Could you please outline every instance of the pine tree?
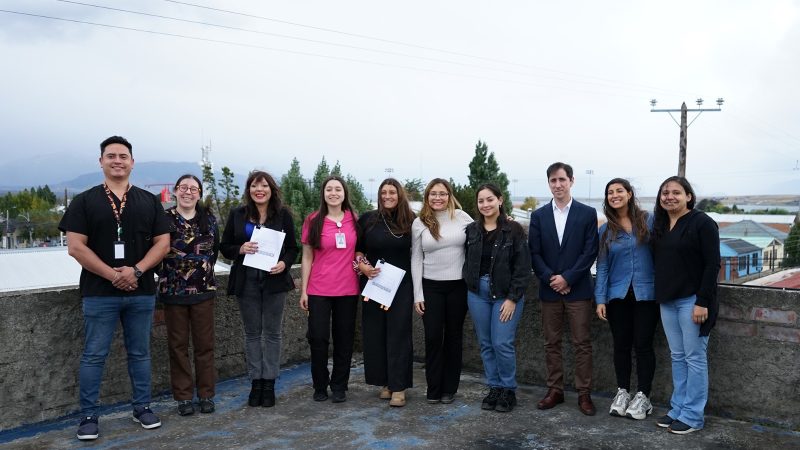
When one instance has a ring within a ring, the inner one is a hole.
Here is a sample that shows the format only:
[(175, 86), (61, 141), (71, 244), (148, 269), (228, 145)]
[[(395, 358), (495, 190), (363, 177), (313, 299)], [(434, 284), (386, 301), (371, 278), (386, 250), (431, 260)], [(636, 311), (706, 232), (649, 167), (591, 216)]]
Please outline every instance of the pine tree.
[(788, 235), (784, 243), (785, 258), (782, 267), (787, 268), (792, 267), (796, 267), (800, 265), (800, 222), (797, 222), (792, 226)]
[(493, 152), (490, 152), (486, 143), (479, 140), (475, 148), (475, 154), (469, 164), (470, 171), (468, 177), (469, 184), (466, 186), (453, 187), (457, 193), (457, 197), (464, 207), (464, 210), (474, 216), (477, 212), (475, 205), (475, 197), (477, 188), (484, 183), (493, 183), (501, 190), (507, 212), (511, 213), (512, 201), (508, 187), (509, 183), (507, 175), (501, 170)]

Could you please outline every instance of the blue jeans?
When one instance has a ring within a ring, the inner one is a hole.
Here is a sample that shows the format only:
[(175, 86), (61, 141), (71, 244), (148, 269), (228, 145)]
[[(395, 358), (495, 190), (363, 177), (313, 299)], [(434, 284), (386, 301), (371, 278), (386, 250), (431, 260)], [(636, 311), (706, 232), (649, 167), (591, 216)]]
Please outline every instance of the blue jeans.
[(702, 429), (704, 425), (704, 410), (708, 396), (708, 377), (707, 354), (708, 336), (700, 337), (700, 326), (692, 321), (692, 314), (696, 299), (695, 295), (660, 304), (662, 322), (671, 352), (673, 387), (673, 391), (670, 402), (671, 410), (667, 413), (672, 419), (680, 421), (696, 429)]
[(128, 365), (128, 371), (131, 381), (133, 406), (148, 406), (151, 398), (151, 370), (150, 339), (155, 301), (155, 295), (116, 297), (83, 297), (83, 308), (85, 339), (84, 350), (80, 362), (79, 376), (80, 380), (80, 407), (83, 416), (97, 415), (99, 392), (104, 366), (118, 322), (122, 322)]
[(516, 304), (516, 308), (510, 320), (506, 322), (500, 322), (500, 308), (506, 299), (502, 298), (495, 299), (491, 298), (489, 288), (489, 275), (483, 275), (480, 280), (478, 292), (468, 291), (468, 305), (480, 347), (487, 383), (491, 387), (497, 387), (513, 390), (517, 388), (516, 377), (515, 335), (518, 323), (523, 311), (524, 299), (520, 299)]

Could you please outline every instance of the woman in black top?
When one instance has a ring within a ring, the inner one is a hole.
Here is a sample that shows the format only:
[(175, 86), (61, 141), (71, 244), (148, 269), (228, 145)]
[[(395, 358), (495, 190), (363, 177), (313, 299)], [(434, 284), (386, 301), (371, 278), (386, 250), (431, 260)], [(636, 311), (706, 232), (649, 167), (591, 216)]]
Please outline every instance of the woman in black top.
[(476, 196), (477, 207), (480, 214), (477, 220), (467, 226), (465, 260), (462, 273), (468, 290), (468, 305), (480, 347), (489, 392), (482, 402), (482, 409), (509, 413), (516, 404), (516, 356), (514, 343), (517, 326), (523, 310), (524, 296), (531, 277), (531, 261), (524, 230), (518, 223), (507, 220), (501, 190), (493, 184), (484, 184), (478, 188)]
[[(249, 405), (270, 407), (275, 405), (274, 385), (280, 369), (283, 315), (287, 292), (295, 288), (289, 269), (297, 257), (299, 250), (296, 242), (292, 214), (282, 203), (281, 192), (271, 175), (262, 171), (252, 171), (246, 181), (244, 196), (245, 205), (231, 211), (222, 237), (221, 252), (227, 258), (234, 260), (228, 284), (228, 295), (237, 295), (245, 334), (245, 353), (252, 385), (248, 401)], [(277, 263), (274, 267), (259, 269), (243, 265), (245, 255), (257, 253), (258, 244), (250, 239), (255, 229), (261, 226), (286, 233)]]
[(178, 413), (182, 416), (194, 414), (193, 398), (195, 385), (188, 352), (190, 337), (192, 344), (200, 410), (203, 414), (213, 412), (215, 408), (213, 400), (215, 392), (214, 325), (214, 302), (216, 291), (216, 282), (214, 270), (219, 248), (219, 234), (216, 218), (199, 201), (202, 197), (202, 183), (196, 176), (187, 174), (180, 177), (174, 187), (176, 206), (165, 211), (171, 222), (170, 251), (159, 266), (158, 297), (164, 306), (170, 364), (170, 378), (173, 396), (178, 403)]
[(383, 309), (377, 302), (371, 301), (363, 304), (362, 316), (365, 382), (382, 388), (379, 395), (381, 399), (390, 399), (390, 405), (400, 407), (405, 405), (405, 389), (412, 387), (412, 365), (413, 359), (412, 330), (413, 291), (410, 271), (411, 225), (415, 217), (410, 207), (403, 187), (397, 180), (390, 178), (380, 183), (378, 209), (364, 214), (359, 218), (359, 226), (362, 232), (357, 245), (357, 270), (365, 276), (361, 280), (362, 290), (368, 278), (374, 278), (380, 271), (374, 267), (381, 260), (407, 271), (388, 311)]
[(672, 362), (673, 392), (671, 398), (671, 408), (668, 414), (658, 419), (657, 424), (676, 434), (686, 434), (704, 428), (704, 410), (708, 395), (707, 347), (709, 334), (715, 323), (718, 311), (717, 282), (720, 264), (719, 237), (717, 224), (705, 214), (694, 209), (696, 198), (690, 183), (684, 177), (674, 176), (664, 181), (659, 188), (659, 198), (655, 208), (653, 238), (653, 248), (655, 271), (655, 297), (660, 306), (661, 318), (670, 349)]

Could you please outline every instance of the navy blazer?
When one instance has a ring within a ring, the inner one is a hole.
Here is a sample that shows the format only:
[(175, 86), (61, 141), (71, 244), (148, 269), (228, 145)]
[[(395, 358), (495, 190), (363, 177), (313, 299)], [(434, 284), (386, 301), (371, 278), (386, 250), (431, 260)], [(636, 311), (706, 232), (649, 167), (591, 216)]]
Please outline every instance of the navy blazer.
[[(567, 219), (561, 245), (559, 242), (553, 214), (552, 200), (532, 213), (530, 222), (528, 242), (534, 271), (539, 280), (539, 296), (542, 301), (568, 300), (584, 300), (593, 298), (594, 290), (590, 269), (597, 257), (599, 245), (597, 221), (597, 214), (595, 209), (573, 199)], [(559, 274), (564, 277), (571, 289), (567, 295), (561, 295), (550, 288), (550, 276)]]

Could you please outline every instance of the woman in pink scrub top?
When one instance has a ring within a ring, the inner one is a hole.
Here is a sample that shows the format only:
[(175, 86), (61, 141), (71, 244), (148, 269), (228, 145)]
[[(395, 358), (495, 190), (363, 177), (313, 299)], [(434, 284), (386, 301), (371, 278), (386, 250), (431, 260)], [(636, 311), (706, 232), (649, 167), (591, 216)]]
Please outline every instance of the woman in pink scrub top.
[[(332, 403), (345, 402), (352, 355), (359, 288), (357, 274), (352, 270), (357, 240), (357, 218), (351, 206), (345, 182), (340, 176), (330, 176), (322, 184), (319, 209), (308, 216), (303, 223), (301, 241), (303, 245), (301, 270), (302, 276), (300, 299), (300, 307), (308, 313), (308, 329), (307, 336), (311, 353), (311, 368), (315, 401), (327, 401), (329, 385), (332, 392)], [(329, 373), (327, 366), (329, 342), (332, 335), (333, 345), (333, 370)]]

